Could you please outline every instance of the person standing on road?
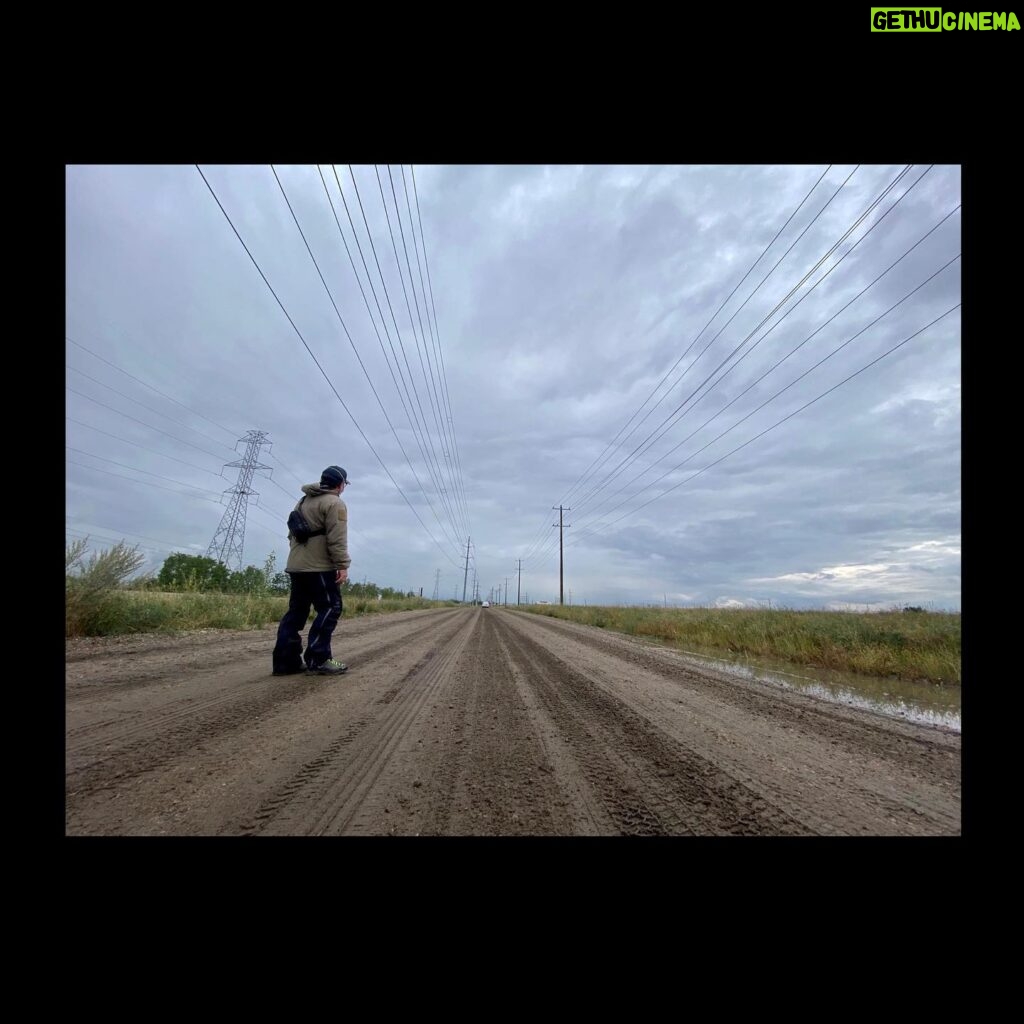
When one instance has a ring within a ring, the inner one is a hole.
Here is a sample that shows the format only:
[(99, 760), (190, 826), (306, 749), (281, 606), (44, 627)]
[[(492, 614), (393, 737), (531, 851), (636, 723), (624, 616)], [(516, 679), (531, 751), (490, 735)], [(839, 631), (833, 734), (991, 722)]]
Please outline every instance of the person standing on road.
[[(345, 469), (332, 464), (323, 471), (319, 485), (311, 484), (302, 486), (304, 496), (296, 506), (310, 525), (312, 532), (306, 542), (301, 542), (289, 531), (290, 550), (285, 570), (290, 578), (289, 608), (280, 622), (272, 658), (274, 675), (287, 675), (308, 671), (323, 674), (342, 674), (348, 666), (332, 657), (331, 638), (343, 609), (339, 586), (348, 580), (348, 569), (351, 563), (347, 546), (347, 507), (340, 497), (349, 482)], [(304, 655), (300, 634), (308, 618), (311, 606), (318, 613), (309, 628)]]

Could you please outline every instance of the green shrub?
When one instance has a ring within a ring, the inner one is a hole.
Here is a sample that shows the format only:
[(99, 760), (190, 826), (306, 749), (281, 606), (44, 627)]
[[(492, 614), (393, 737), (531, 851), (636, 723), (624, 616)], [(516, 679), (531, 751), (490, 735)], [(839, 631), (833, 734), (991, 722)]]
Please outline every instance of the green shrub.
[(125, 580), (141, 567), (145, 559), (136, 547), (130, 547), (122, 540), (109, 549), (95, 552), (87, 560), (85, 555), (88, 545), (88, 537), (66, 545), (66, 635), (94, 635), (111, 616), (115, 596)]

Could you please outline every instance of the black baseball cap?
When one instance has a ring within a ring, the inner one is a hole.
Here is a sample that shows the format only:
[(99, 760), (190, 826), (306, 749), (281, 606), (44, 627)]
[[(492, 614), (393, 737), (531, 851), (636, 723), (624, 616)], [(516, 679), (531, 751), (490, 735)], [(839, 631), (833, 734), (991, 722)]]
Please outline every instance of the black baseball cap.
[(333, 465), (328, 467), (322, 472), (320, 482), (321, 486), (335, 487), (341, 483), (349, 483), (346, 470), (339, 466)]

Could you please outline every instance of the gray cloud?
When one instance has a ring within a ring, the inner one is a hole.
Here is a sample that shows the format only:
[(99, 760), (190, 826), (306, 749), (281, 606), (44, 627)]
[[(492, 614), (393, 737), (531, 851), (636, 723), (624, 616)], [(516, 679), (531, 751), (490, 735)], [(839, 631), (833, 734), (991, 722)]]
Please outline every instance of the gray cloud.
[[(960, 251), (960, 218), (957, 212), (858, 300), (755, 386), (754, 381), (847, 303), (960, 201), (959, 168), (935, 166), (813, 292), (809, 288), (925, 168), (916, 166), (849, 239), (761, 328), (756, 328), (900, 171), (896, 164), (861, 167), (815, 221), (811, 221), (853, 167), (834, 167), (709, 327), (710, 319), (821, 174), (818, 167), (417, 166), (416, 177), (439, 335), (429, 327), (412, 243), (401, 168), (357, 166), (358, 199), (347, 167), (337, 166), (348, 214), (329, 166), (322, 166), (334, 212), (315, 166), (276, 170), (337, 307), (336, 312), (269, 167), (208, 167), (204, 173), (295, 324), (294, 329), (254, 267), (194, 167), (75, 166), (67, 170), (67, 337), (67, 456), (67, 511), (70, 534), (137, 541), (156, 567), (171, 550), (205, 551), (223, 513), (216, 496), (232, 485), (236, 440), (252, 428), (268, 432), (273, 480), (256, 481), (262, 499), (249, 513), (244, 561), (286, 560), (283, 520), (303, 484), (332, 462), (348, 467), (353, 576), (431, 594), (438, 568), (443, 597), (460, 590), (467, 531), (484, 595), (523, 565), (523, 590), (533, 598), (558, 600), (557, 504), (567, 504), (566, 581), (575, 601), (759, 602), (799, 606), (917, 604), (960, 607), (960, 324), (958, 311), (716, 466), (710, 464), (864, 366), (960, 301), (958, 262), (759, 411), (757, 407), (846, 341)], [(437, 482), (448, 491), (456, 453), (440, 440), (429, 399), (438, 344), (443, 357), (468, 514), (450, 521)], [(680, 419), (635, 462), (627, 457), (745, 340), (728, 375), (692, 395)], [(740, 304), (806, 226), (806, 233), (741, 310)], [(407, 267), (390, 187), (393, 180), (411, 260)], [(670, 475), (612, 512), (611, 508), (670, 469)], [(335, 387), (339, 402), (296, 333), (296, 327)], [(432, 444), (408, 420), (419, 420), (421, 402)], [(415, 388), (392, 379), (395, 358)], [(681, 487), (632, 512), (678, 481)], [(595, 461), (595, 477), (573, 487)], [(102, 360), (160, 390), (160, 396)]]

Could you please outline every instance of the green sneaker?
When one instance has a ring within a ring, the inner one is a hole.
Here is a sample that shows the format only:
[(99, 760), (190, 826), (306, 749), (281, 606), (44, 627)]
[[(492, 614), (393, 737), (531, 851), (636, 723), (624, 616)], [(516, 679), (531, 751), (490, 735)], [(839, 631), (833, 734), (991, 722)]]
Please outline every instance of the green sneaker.
[(347, 665), (333, 658), (327, 660), (319, 665), (309, 667), (309, 671), (318, 674), (344, 674), (347, 670)]

